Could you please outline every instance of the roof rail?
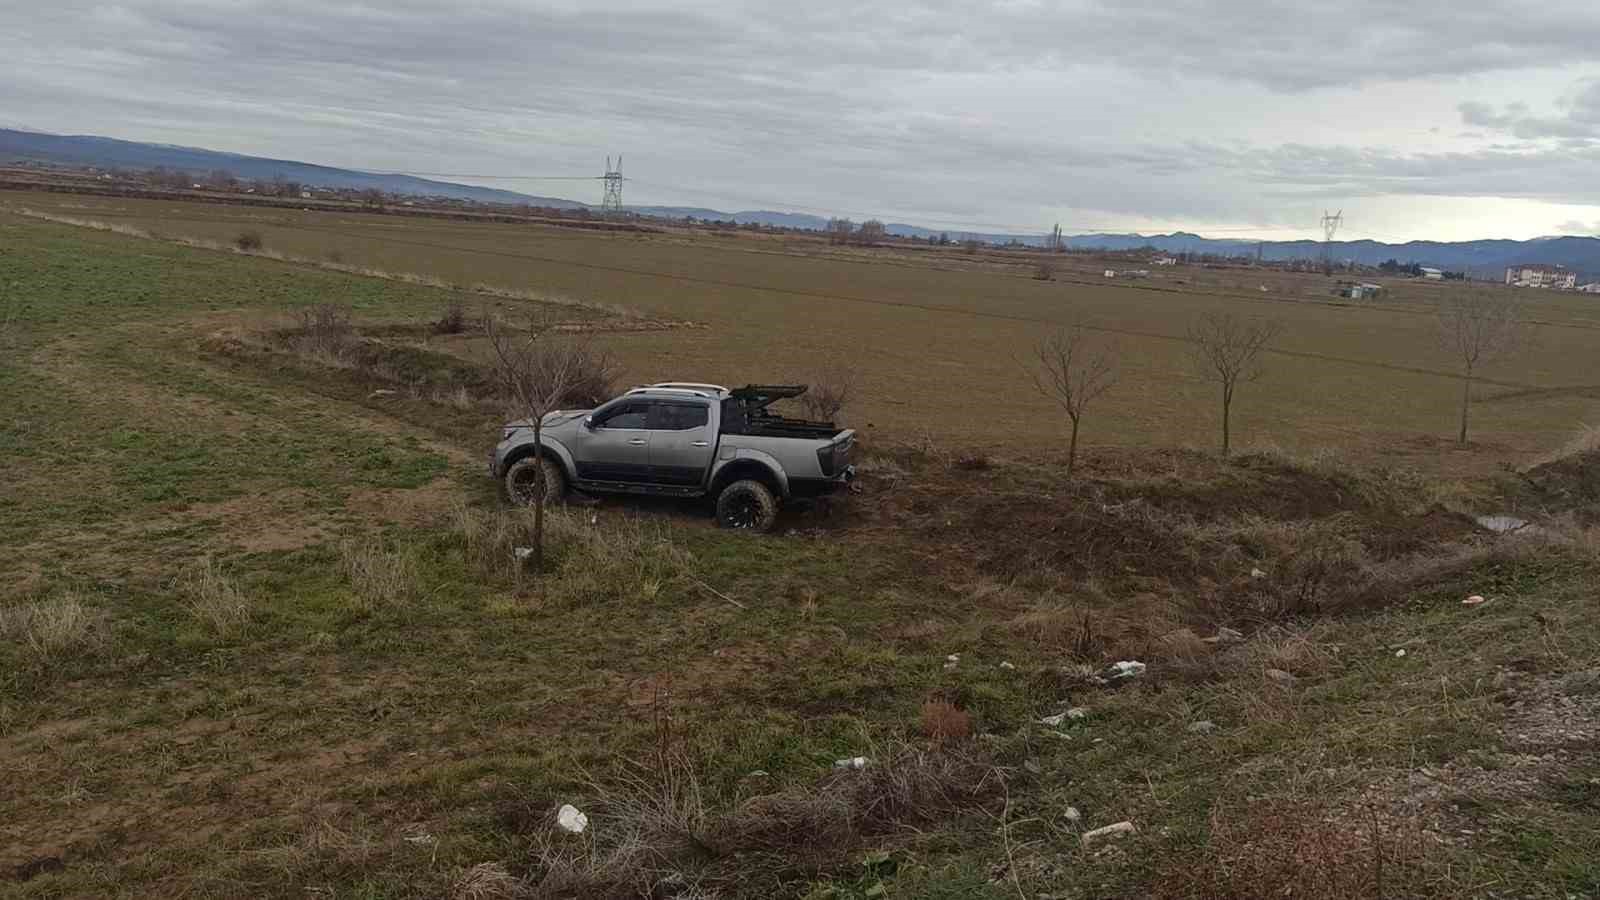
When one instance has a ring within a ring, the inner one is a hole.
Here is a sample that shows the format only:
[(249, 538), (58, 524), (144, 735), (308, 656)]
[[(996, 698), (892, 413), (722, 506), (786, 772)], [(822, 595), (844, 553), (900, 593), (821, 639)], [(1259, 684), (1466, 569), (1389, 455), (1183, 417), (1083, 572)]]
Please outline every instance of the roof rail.
[(705, 391), (678, 386), (672, 387), (665, 387), (654, 385), (643, 385), (632, 388), (625, 392), (625, 395), (632, 395), (642, 393), (656, 393), (683, 396), (690, 396), (711, 399), (713, 395)]
[(680, 382), (660, 382), (648, 386), (653, 388), (670, 389), (704, 390), (714, 393), (727, 392), (729, 388), (719, 385), (704, 383)]

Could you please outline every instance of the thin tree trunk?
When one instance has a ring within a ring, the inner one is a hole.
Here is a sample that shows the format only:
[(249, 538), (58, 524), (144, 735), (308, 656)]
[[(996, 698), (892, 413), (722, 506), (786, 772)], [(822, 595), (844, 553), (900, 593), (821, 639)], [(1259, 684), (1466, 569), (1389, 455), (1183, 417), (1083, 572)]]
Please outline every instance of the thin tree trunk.
[(542, 462), (542, 417), (536, 414), (534, 418), (534, 432), (536, 453), (540, 463), (537, 469), (539, 482), (539, 488), (536, 495), (534, 516), (533, 555), (534, 572), (543, 572), (543, 532), (546, 497), (549, 487)]
[(1461, 402), (1460, 421), (1458, 444), (1466, 446), (1468, 437), (1468, 417), (1470, 398), (1470, 390), (1472, 382), (1472, 373), (1469, 368), (1463, 380), (1463, 390)]
[(1222, 455), (1226, 457), (1230, 454), (1231, 434), (1230, 426), (1231, 404), (1231, 388), (1225, 386), (1223, 392), (1222, 417)]
[(1079, 422), (1078, 418), (1072, 417), (1071, 435), (1069, 445), (1069, 455), (1066, 475), (1069, 479), (1073, 476), (1075, 465), (1075, 461), (1079, 430)]

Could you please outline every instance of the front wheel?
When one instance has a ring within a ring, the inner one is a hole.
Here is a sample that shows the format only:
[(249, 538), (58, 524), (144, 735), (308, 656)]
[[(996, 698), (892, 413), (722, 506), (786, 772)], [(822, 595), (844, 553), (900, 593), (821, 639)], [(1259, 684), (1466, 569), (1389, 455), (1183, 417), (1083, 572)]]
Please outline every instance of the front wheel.
[(513, 504), (520, 506), (532, 506), (541, 500), (547, 505), (552, 505), (560, 501), (566, 489), (566, 478), (560, 463), (547, 457), (529, 456), (516, 461), (508, 468), (504, 477), (504, 487), (507, 495)]
[(770, 531), (777, 519), (778, 503), (770, 489), (760, 482), (752, 480), (740, 480), (730, 484), (717, 496), (716, 507), (718, 523), (724, 527), (762, 532)]

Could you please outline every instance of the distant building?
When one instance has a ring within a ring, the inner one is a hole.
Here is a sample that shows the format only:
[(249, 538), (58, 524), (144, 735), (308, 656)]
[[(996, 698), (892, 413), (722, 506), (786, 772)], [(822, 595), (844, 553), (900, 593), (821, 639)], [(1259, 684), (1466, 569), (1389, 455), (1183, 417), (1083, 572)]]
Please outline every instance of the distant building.
[(1158, 266), (1175, 266), (1177, 263), (1176, 257), (1167, 256), (1154, 259), (1154, 264)]
[(1426, 280), (1443, 280), (1444, 274), (1441, 269), (1428, 267), (1420, 267), (1419, 270), (1422, 278)]
[(1356, 300), (1371, 299), (1377, 297), (1382, 291), (1382, 285), (1368, 283), (1359, 283), (1350, 285), (1341, 291), (1341, 296)]
[(1593, 282), (1581, 286), (1576, 289), (1581, 292), (1600, 294), (1600, 282)]
[(1106, 269), (1104, 272), (1104, 277), (1109, 278), (1113, 278), (1117, 277), (1117, 271), (1110, 269)]
[(1504, 284), (1513, 286), (1565, 290), (1573, 290), (1577, 288), (1577, 274), (1560, 265), (1534, 264), (1526, 264), (1506, 267)]

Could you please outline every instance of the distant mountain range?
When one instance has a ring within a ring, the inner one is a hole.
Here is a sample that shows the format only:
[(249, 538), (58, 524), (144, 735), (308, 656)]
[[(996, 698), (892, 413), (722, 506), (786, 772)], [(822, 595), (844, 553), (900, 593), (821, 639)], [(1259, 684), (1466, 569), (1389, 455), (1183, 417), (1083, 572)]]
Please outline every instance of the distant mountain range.
[(0, 128), (0, 163), (23, 161), (147, 170), (159, 167), (202, 175), (221, 168), (244, 180), (269, 180), (277, 176), (309, 186), (360, 190), (376, 188), (387, 193), (438, 197), (494, 203), (529, 203), (545, 207), (576, 208), (585, 204), (557, 198), (536, 197), (504, 190), (445, 182), (406, 175), (372, 173), (188, 147), (136, 142), (86, 135), (56, 135)]
[[(59, 135), (0, 128), (0, 163), (23, 161), (147, 170), (158, 166), (199, 175), (221, 168), (245, 180), (283, 178), (310, 186), (355, 189), (377, 188), (391, 194), (443, 197), (489, 203), (529, 204), (554, 208), (583, 208), (587, 203), (396, 174), (373, 173), (179, 146), (134, 142), (88, 135)], [(1600, 238), (1556, 236), (1522, 241), (1495, 239), (1455, 242), (1416, 241), (1394, 244), (1368, 240), (1335, 242), (1331, 247), (1334, 258), (1372, 266), (1391, 259), (1497, 278), (1506, 266), (1533, 263), (1560, 265), (1584, 274), (1600, 275)], [(1097, 233), (1066, 236), (1065, 243), (1075, 249), (1133, 250), (1148, 248), (1165, 253), (1194, 253), (1254, 257), (1258, 251), (1265, 260), (1319, 259), (1323, 244), (1313, 240), (1259, 242), (1239, 239), (1215, 239), (1185, 232), (1167, 234)], [(760, 224), (775, 227), (823, 230), (829, 220), (822, 216), (766, 210), (730, 212), (695, 207), (636, 206), (629, 209), (640, 215)], [(927, 238), (947, 234), (953, 241), (971, 238), (1001, 244), (1015, 241), (1034, 246), (1044, 245), (1046, 236), (931, 229), (906, 223), (887, 223), (886, 230), (896, 236)]]

